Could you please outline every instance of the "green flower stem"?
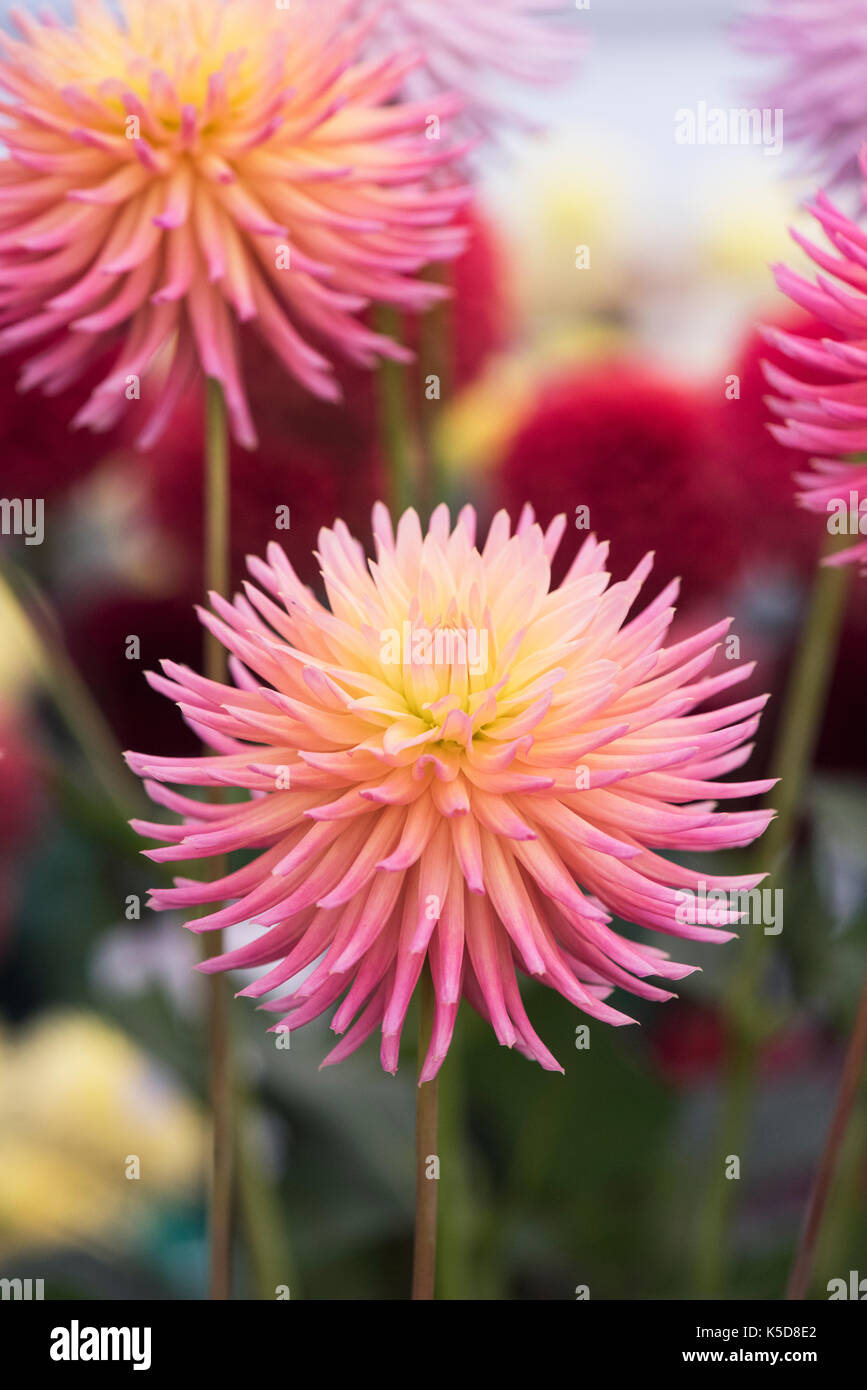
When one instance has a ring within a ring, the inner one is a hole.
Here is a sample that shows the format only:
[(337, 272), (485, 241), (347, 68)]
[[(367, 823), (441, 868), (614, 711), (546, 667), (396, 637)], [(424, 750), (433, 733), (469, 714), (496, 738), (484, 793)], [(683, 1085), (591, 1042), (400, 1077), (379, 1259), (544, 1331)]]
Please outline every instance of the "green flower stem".
[(32, 581), (7, 562), (6, 568), (11, 580), (0, 578), (0, 604), (4, 612), (13, 615), (13, 631), (27, 649), (25, 653), (32, 676), (47, 693), (73, 741), (83, 753), (90, 774), (116, 812), (124, 819), (144, 812), (147, 806), (138, 783), (127, 771), (115, 735), (66, 650), (61, 631), (51, 606)]
[[(211, 1161), (208, 1191), (209, 1215), (209, 1296), (216, 1301), (231, 1298), (232, 1272), (233, 1127), (234, 1115), (228, 981), (220, 974), (206, 977), (206, 1017), (212, 1133)], [(230, 485), (228, 431), (225, 403), (220, 384), (210, 378), (207, 383), (205, 420), (204, 488), (205, 590), (227, 595), (229, 587), (229, 507)], [(204, 674), (212, 681), (226, 684), (228, 675), (227, 654), (219, 640), (206, 630), (204, 641)], [(202, 940), (203, 959), (222, 953), (222, 931), (207, 932)], [(225, 859), (212, 861), (212, 874), (219, 878), (228, 871)], [(210, 794), (215, 801), (222, 799), (218, 788)]]
[(463, 1084), (462, 1048), (463, 1034), (459, 1016), (446, 1063), (439, 1077), (438, 1113), (439, 1129), (439, 1151), (449, 1157), (447, 1163), (441, 1166), (437, 1261), (437, 1287), (439, 1299), (449, 1301), (471, 1300), (480, 1296), (473, 1266), (478, 1223), (478, 1194), (471, 1186), (467, 1148), (464, 1137), (465, 1094)]
[[(438, 397), (429, 400), (426, 389), (422, 394), (419, 407), (422, 472), (420, 491), (422, 503), (430, 512), (439, 501), (446, 500), (448, 481), (442, 460), (437, 434), (437, 428), (445, 404), (450, 400), (453, 388), (454, 336), (455, 330), (453, 300), (447, 299), (436, 304), (421, 317), (419, 350), (420, 374), (423, 381), (434, 375), (438, 383)], [(425, 271), (425, 278), (436, 284), (449, 285), (451, 268), (434, 264)]]
[[(867, 1091), (863, 1074), (860, 1094), (853, 1109), (839, 1155), (837, 1169), (815, 1250), (814, 1271), (820, 1268), (826, 1278), (848, 1272), (857, 1259), (858, 1219), (861, 1208), (865, 1149), (867, 1142)], [(827, 1296), (827, 1287), (823, 1287), (820, 1297)]]
[[(430, 1157), (437, 1156), (441, 1160), (437, 1146), (438, 1086), (436, 1079), (419, 1085), (417, 1091), (416, 1128), (416, 1208), (412, 1292), (412, 1300), (434, 1300), (436, 1257), (438, 1178), (427, 1175)], [(434, 1009), (434, 989), (429, 967), (425, 964), (419, 985), (419, 1016), (418, 1071), (422, 1070), (431, 1032)]]
[[(388, 503), (395, 520), (410, 504), (430, 506), (438, 499), (419, 495), (423, 473), (409, 390), (409, 375), (405, 366), (383, 359), (379, 369), (379, 399), (382, 445), (388, 471)], [(438, 1155), (438, 1083), (434, 1080), (418, 1086), (416, 1117), (416, 1202), (412, 1289), (412, 1300), (433, 1300), (435, 1285), (437, 1237), (437, 1178), (427, 1177), (428, 1157)], [(426, 964), (418, 988), (419, 1010), (419, 1073), (423, 1065), (432, 1026), (434, 1002), (433, 986), (429, 968)], [(381, 333), (397, 341), (401, 340), (401, 322), (398, 312), (389, 306), (379, 306), (376, 325)]]
[[(220, 382), (208, 379), (205, 412), (205, 495), (204, 515), (205, 553), (204, 576), (206, 594), (213, 589), (226, 598), (230, 585), (230, 523), (229, 518), (230, 496), (230, 472), (228, 430), (225, 402)], [(228, 666), (227, 653), (219, 639), (205, 631), (205, 668), (208, 678), (218, 682), (227, 681)]]
[[(418, 502), (419, 460), (408, 387), (408, 371), (404, 365), (383, 358), (379, 368), (379, 410), (382, 444), (387, 469), (388, 505), (396, 519), (409, 506)], [(399, 312), (389, 306), (379, 306), (377, 323), (378, 331), (398, 342), (402, 338)]]
[[(280, 1287), (288, 1287), (292, 1299), (298, 1295), (298, 1288), (294, 1266), (286, 1238), (278, 1194), (273, 1183), (259, 1162), (250, 1124), (237, 1125), (236, 1169), (240, 1219), (243, 1226), (250, 1263), (250, 1271), (257, 1298), (262, 1301), (275, 1301)], [(242, 1092), (236, 1095), (236, 1104), (239, 1114), (250, 1115), (250, 1098)]]
[(788, 1300), (804, 1299), (808, 1291), (818, 1239), (847, 1130), (861, 1082), (867, 1050), (867, 976), (865, 976), (857, 1014), (846, 1057), (834, 1112), (810, 1195), (786, 1294)]
[[(778, 740), (772, 762), (773, 774), (781, 779), (768, 799), (778, 812), (757, 847), (757, 871), (767, 866), (770, 874), (762, 888), (779, 886), (784, 879), (805, 783), (811, 767), (837, 651), (851, 575), (850, 567), (821, 566), (817, 572), (805, 626), (786, 694)], [(735, 1184), (725, 1177), (725, 1155), (743, 1155), (759, 1048), (769, 1032), (768, 1020), (758, 1006), (769, 941), (758, 925), (747, 931), (739, 962), (724, 1000), (728, 1045), (721, 1122), (712, 1157), (713, 1171), (700, 1217), (695, 1287), (699, 1297), (721, 1297), (727, 1262), (726, 1237)], [(825, 553), (841, 548), (835, 537)]]

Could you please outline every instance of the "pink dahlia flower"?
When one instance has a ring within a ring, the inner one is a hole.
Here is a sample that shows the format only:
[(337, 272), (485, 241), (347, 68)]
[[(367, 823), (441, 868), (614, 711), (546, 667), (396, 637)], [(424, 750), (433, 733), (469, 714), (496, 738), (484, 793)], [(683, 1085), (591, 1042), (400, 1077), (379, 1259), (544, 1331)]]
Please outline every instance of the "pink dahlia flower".
[[(460, 93), (463, 103), (458, 122), (471, 130), (495, 131), (505, 125), (514, 125), (518, 116), (514, 84), (527, 84), (541, 88), (568, 79), (584, 44), (574, 25), (575, 7), (571, 0), (354, 0), (355, 12), (377, 18), (370, 42), (371, 52), (381, 55), (411, 43), (423, 57), (424, 66), (409, 76), (410, 93), (428, 99), (443, 91)], [(431, 109), (442, 117), (438, 101)]]
[[(766, 362), (784, 371), (789, 365), (785, 355), (769, 342), (769, 327), (750, 324), (732, 358), (730, 370), (739, 380), (739, 397), (727, 400), (714, 380), (707, 388), (703, 405), (713, 453), (712, 475), (725, 473), (736, 498), (728, 513), (743, 542), (743, 568), (756, 574), (780, 569), (809, 576), (815, 567), (819, 538), (815, 518), (806, 511), (792, 508), (793, 455), (768, 430)], [(829, 336), (831, 328), (787, 302), (771, 328), (816, 340)], [(802, 366), (800, 370), (809, 381), (831, 380), (828, 374)], [(761, 545), (755, 545), (756, 517), (761, 517)]]
[(743, 18), (738, 27), (742, 47), (778, 60), (779, 68), (757, 99), (763, 106), (783, 109), (786, 138), (801, 142), (815, 171), (832, 180), (853, 182), (859, 179), (858, 156), (867, 132), (867, 92), (863, 78), (867, 61), (867, 4), (860, 0), (765, 0), (765, 10)]
[(820, 340), (776, 329), (765, 329), (768, 340), (799, 367), (797, 376), (766, 361), (764, 373), (775, 394), (768, 405), (785, 423), (771, 426), (772, 434), (784, 445), (828, 455), (812, 459), (813, 471), (795, 475), (803, 490), (798, 500), (809, 510), (827, 516), (829, 529), (842, 528), (855, 534), (857, 543), (827, 559), (830, 564), (867, 560), (867, 540), (860, 539), (867, 531), (867, 464), (847, 457), (867, 451), (867, 233), (837, 209), (821, 192), (809, 209), (822, 228), (832, 250), (823, 249), (793, 230), (791, 235), (823, 273), (811, 281), (782, 265), (773, 269), (778, 286), (788, 297), (826, 324), (831, 335)]
[[(746, 761), (765, 696), (698, 713), (703, 701), (749, 676), (749, 665), (706, 675), (727, 621), (666, 647), (676, 582), (630, 618), (653, 559), (646, 557), (626, 581), (609, 586), (605, 546), (587, 538), (560, 588), (550, 588), (551, 560), (567, 522), (560, 516), (544, 533), (526, 507), (512, 537), (506, 512), (496, 515), (481, 551), (475, 546), (475, 514), (465, 507), (452, 531), (446, 506), (437, 507), (425, 536), (414, 510), (403, 514), (395, 536), (385, 508), (373, 509), (378, 559), (369, 562), (342, 522), (320, 534), (320, 555), (329, 608), (301, 585), (279, 545), (249, 564), (255, 582), (231, 604), (215, 594), (201, 621), (230, 649), (235, 689), (168, 662), (151, 683), (173, 699), (214, 750), (210, 756), (186, 758), (127, 755), (155, 801), (182, 816), (178, 826), (137, 821), (138, 833), (168, 844), (147, 854), (163, 863), (254, 850), (244, 866), (210, 883), (184, 879), (151, 895), (157, 910), (232, 902), (188, 924), (199, 932), (251, 921), (263, 929), (259, 939), (207, 962), (205, 971), (272, 965), (243, 995), (278, 995), (262, 1007), (279, 1015), (275, 1030), (296, 1029), (339, 1002), (330, 1026), (343, 1037), (326, 1061), (345, 1059), (378, 1027), (383, 1067), (394, 1072), (408, 1003), (427, 959), (435, 986), (435, 1024), (421, 1079), (434, 1077), (446, 1054), (462, 996), (490, 1023), (499, 1041), (556, 1071), (559, 1065), (531, 1027), (519, 992), (518, 971), (539, 979), (593, 1018), (619, 1026), (632, 1020), (605, 1000), (616, 986), (651, 1001), (672, 997), (663, 985), (691, 972), (656, 947), (627, 939), (610, 927), (612, 914), (675, 937), (723, 941), (740, 913), (720, 905), (716, 925), (690, 924), (682, 895), (702, 879), (715, 888), (751, 888), (761, 879), (704, 876), (659, 854), (747, 845), (765, 829), (770, 810), (717, 811), (716, 800), (765, 792), (772, 783), (716, 780)], [(169, 790), (164, 783), (245, 789), (249, 800), (216, 805)]]
[[(250, 448), (257, 442), (237, 356), (237, 324), (251, 323), (291, 374), (313, 393), (332, 400), (340, 394), (329, 359), (334, 352), (361, 366), (374, 366), (378, 354), (405, 361), (406, 351), (365, 324), (358, 315), (371, 300), (422, 311), (445, 291), (415, 276), (426, 264), (458, 255), (466, 235), (449, 223), (467, 196), (463, 188), (432, 186), (431, 175), (459, 151), (423, 139), (427, 108), (396, 101), (414, 59), (393, 53), (374, 64), (360, 58), (370, 24), (348, 22), (348, 0), (340, 0), (311, 14), (262, 0), (120, 0), (119, 13), (99, 4), (81, 4), (74, 28), (18, 14), (19, 39), (2, 36), (0, 83), (11, 93), (0, 135), (10, 155), (0, 166), (0, 349), (49, 340), (21, 374), (21, 385), (56, 392), (76, 381), (108, 342), (118, 344), (111, 368), (75, 420), (100, 431), (112, 426), (145, 377), (157, 383), (158, 403), (138, 441), (145, 447), (157, 439), (184, 388), (200, 371), (222, 382), (236, 438)], [(442, 101), (450, 113), (460, 104), (453, 96)]]

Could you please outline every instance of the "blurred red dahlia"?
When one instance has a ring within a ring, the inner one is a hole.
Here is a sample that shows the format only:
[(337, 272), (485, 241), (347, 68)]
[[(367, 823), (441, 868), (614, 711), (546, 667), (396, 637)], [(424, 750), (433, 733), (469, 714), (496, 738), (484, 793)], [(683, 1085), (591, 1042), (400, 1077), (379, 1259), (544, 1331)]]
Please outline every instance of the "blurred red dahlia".
[[(737, 570), (745, 540), (736, 513), (736, 492), (723, 468), (715, 468), (703, 393), (682, 386), (639, 363), (613, 359), (595, 367), (574, 370), (543, 385), (530, 412), (507, 446), (495, 486), (498, 503), (512, 510), (527, 498), (544, 524), (564, 508), (588, 529), (608, 535), (627, 568), (636, 565), (648, 549), (655, 548), (657, 566), (664, 580), (682, 575), (690, 601), (722, 591)], [(576, 514), (577, 507), (589, 508), (589, 516)]]
[[(86, 477), (121, 444), (117, 431), (101, 436), (69, 429), (81, 400), (81, 389), (77, 386), (49, 392), (35, 409), (31, 398), (21, 393), (15, 378), (25, 364), (26, 358), (19, 352), (0, 369), (0, 453), (4, 496), (57, 499)], [(99, 374), (91, 372), (88, 379), (91, 389), (97, 384)]]

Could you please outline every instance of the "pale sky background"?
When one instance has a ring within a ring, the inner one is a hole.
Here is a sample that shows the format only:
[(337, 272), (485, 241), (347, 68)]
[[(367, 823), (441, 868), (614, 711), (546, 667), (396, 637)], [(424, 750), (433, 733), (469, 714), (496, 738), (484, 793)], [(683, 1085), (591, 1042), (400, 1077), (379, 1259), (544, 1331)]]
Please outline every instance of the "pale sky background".
[[(675, 114), (679, 108), (756, 106), (767, 63), (739, 50), (731, 30), (735, 19), (749, 9), (763, 8), (760, 0), (591, 0), (591, 10), (576, 13), (574, 22), (592, 38), (580, 70), (568, 90), (545, 94), (542, 107), (553, 117), (549, 136), (509, 147), (516, 159), (499, 159), (490, 173), (489, 192), (504, 224), (517, 226), (532, 217), (534, 178), (556, 151), (561, 190), (608, 204), (598, 223), (591, 216), (588, 240), (597, 237), (598, 265), (611, 253), (620, 274), (627, 261), (632, 282), (652, 284), (648, 333), (660, 358), (701, 371), (709, 368), (742, 331), (745, 316), (777, 301), (767, 262), (780, 259), (800, 260), (788, 239), (787, 224), (799, 219), (799, 204), (814, 188), (810, 177), (793, 178), (799, 152), (786, 146), (776, 158), (757, 145), (687, 146), (675, 142)], [(728, 257), (741, 264), (727, 279), (718, 268)]]

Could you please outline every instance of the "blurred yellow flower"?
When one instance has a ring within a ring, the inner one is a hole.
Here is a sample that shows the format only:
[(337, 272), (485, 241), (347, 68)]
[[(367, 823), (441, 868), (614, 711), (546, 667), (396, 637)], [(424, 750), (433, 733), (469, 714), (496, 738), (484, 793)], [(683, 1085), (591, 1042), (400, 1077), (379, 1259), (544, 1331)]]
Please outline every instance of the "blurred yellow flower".
[(23, 607), (4, 578), (0, 574), (0, 701), (14, 701), (25, 696), (42, 677), (45, 667), (44, 654), (41, 642)]
[(19, 1034), (0, 1036), (0, 1260), (19, 1250), (64, 1244), (115, 1242), (129, 1236), (156, 1201), (181, 1198), (193, 1190), (202, 1164), (204, 1128), (196, 1109), (164, 1072), (122, 1032), (91, 1013), (67, 1011), (45, 1014)]
[(744, 281), (758, 282), (757, 288), (769, 299), (775, 290), (768, 266), (789, 255), (791, 244), (789, 226), (796, 225), (805, 231), (810, 222), (798, 207), (798, 195), (792, 185), (782, 180), (757, 182), (741, 180), (732, 184), (728, 197), (722, 189), (709, 210), (704, 227), (699, 233), (702, 258), (713, 272)]
[[(515, 290), (524, 321), (533, 329), (550, 322), (568, 320), (576, 315), (608, 314), (627, 303), (630, 290), (624, 270), (638, 234), (631, 210), (630, 153), (612, 145), (602, 131), (591, 132), (576, 142), (573, 132), (529, 149), (509, 176), (493, 177), (490, 191), (493, 207), (500, 208), (515, 270)], [(513, 196), (516, 184), (523, 190), (519, 201)]]

